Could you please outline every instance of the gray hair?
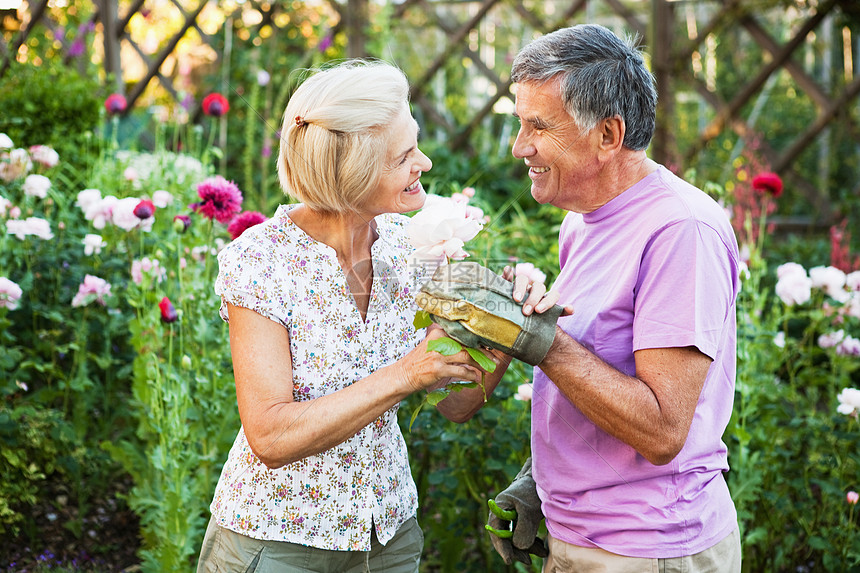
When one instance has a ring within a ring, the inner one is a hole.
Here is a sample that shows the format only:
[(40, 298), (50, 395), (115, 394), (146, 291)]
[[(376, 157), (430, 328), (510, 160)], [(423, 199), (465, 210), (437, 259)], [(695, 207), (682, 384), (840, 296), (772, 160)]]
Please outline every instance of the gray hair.
[(637, 151), (647, 149), (654, 132), (657, 98), (654, 78), (646, 66), (641, 51), (637, 48), (638, 39), (630, 37), (620, 38), (607, 28), (592, 24), (584, 24), (561, 29), (541, 37), (524, 47), (513, 61), (511, 78), (514, 83), (529, 82), (543, 83), (558, 77), (563, 106), (584, 132), (594, 128), (600, 120), (618, 116), (624, 121), (626, 129), (623, 145)]

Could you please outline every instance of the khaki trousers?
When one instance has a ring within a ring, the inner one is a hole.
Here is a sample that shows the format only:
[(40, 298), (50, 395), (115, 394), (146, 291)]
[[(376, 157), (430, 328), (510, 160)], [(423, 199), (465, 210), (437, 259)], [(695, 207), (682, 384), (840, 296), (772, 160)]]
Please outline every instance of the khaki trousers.
[(424, 538), (416, 518), (408, 519), (384, 547), (373, 532), (370, 551), (336, 551), (316, 548), (280, 541), (257, 540), (221, 527), (210, 520), (204, 539), (196, 573), (418, 573)]
[(549, 555), (544, 561), (542, 573), (741, 573), (741, 548), (739, 530), (735, 529), (730, 535), (712, 547), (692, 556), (662, 559), (635, 558), (618, 555), (599, 548), (587, 548), (569, 544), (549, 536)]

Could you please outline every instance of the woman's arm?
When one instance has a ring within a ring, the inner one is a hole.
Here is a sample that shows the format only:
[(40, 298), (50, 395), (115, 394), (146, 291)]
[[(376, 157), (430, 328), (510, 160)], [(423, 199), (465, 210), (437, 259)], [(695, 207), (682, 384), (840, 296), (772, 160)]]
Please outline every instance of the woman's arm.
[(430, 329), (424, 341), (402, 359), (378, 370), (369, 376), (329, 395), (306, 401), (296, 402), (293, 397), (293, 379), (289, 335), (283, 326), (251, 310), (228, 304), (230, 340), (240, 417), (250, 446), (259, 459), (270, 468), (276, 468), (329, 449), (345, 441), (413, 392), (431, 387), (441, 379), (450, 377), (462, 380), (480, 381), (480, 371), (465, 351), (452, 356), (444, 356), (437, 352), (427, 352), (427, 341), (445, 335), (441, 329)]

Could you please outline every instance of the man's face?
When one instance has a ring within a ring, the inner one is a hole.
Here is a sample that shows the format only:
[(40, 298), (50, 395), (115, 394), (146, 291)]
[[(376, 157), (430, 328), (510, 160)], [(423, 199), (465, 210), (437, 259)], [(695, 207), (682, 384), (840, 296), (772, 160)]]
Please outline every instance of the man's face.
[(592, 209), (588, 182), (595, 172), (598, 165), (594, 140), (596, 129), (583, 134), (572, 117), (564, 108), (561, 100), (558, 80), (551, 80), (543, 83), (527, 82), (517, 84), (515, 116), (519, 118), (521, 125), (512, 150), (514, 156), (524, 160), (529, 169), (529, 177), (532, 181), (531, 194), (540, 203), (548, 203), (558, 207), (577, 212), (588, 212)]

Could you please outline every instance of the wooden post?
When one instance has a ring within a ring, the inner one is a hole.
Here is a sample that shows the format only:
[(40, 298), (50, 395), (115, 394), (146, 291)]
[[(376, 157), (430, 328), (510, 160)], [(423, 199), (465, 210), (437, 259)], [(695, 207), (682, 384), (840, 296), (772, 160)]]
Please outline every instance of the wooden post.
[(347, 56), (350, 58), (361, 58), (367, 56), (366, 46), (368, 19), (368, 0), (348, 0), (344, 16), (346, 22), (347, 44)]
[(672, 167), (680, 167), (672, 151), (674, 147), (672, 123), (674, 115), (674, 93), (671, 77), (672, 39), (672, 30), (674, 22), (674, 12), (668, 0), (653, 0), (652, 7), (649, 44), (650, 48), (652, 71), (655, 77), (658, 93), (655, 134), (651, 146), (651, 157), (659, 163)]
[(104, 53), (104, 68), (107, 75), (113, 82), (115, 93), (125, 94), (120, 55), (120, 42), (117, 28), (118, 20), (118, 0), (98, 0), (99, 14), (103, 29)]

